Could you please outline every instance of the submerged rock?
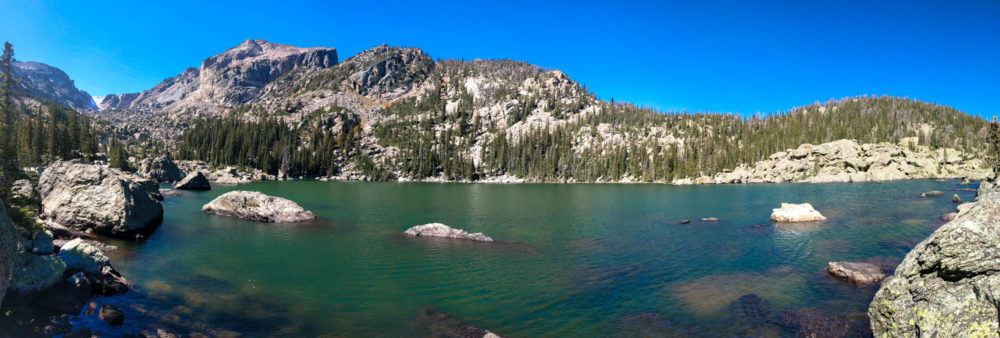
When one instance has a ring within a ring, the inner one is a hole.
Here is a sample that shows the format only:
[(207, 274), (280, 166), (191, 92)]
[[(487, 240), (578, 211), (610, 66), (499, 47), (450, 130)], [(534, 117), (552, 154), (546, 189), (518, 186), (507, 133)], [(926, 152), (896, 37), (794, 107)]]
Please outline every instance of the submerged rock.
[(779, 324), (796, 332), (796, 336), (801, 337), (865, 337), (872, 336), (872, 331), (868, 320), (851, 320), (824, 312), (813, 308), (801, 308), (792, 310), (784, 311), (778, 315), (778, 320)]
[(101, 165), (85, 164), (74, 161), (58, 161), (51, 164), (43, 173), (39, 181), (39, 191), (42, 198), (42, 212), (44, 216), (60, 224), (81, 229), (91, 229), (99, 233), (132, 239), (136, 234), (149, 233), (162, 221), (163, 211), (162, 205), (152, 196), (158, 193), (158, 185), (154, 182)]
[(950, 221), (956, 218), (958, 214), (959, 213), (954, 212), (943, 215), (941, 218), (941, 220), (946, 221)]
[(305, 210), (294, 202), (283, 198), (270, 196), (258, 192), (246, 191), (234, 191), (221, 195), (201, 208), (204, 213), (233, 217), (254, 221), (265, 222), (297, 222), (315, 219), (314, 213)]
[(945, 193), (943, 191), (939, 191), (935, 190), (934, 191), (930, 191), (922, 193), (921, 196), (922, 197), (932, 197), (943, 196)]
[(827, 271), (832, 275), (858, 285), (870, 285), (875, 284), (883, 280), (886, 276), (882, 269), (874, 264), (858, 262), (828, 262)]
[(185, 177), (175, 184), (174, 187), (175, 189), (184, 190), (210, 190), (211, 186), (209, 182), (203, 174), (199, 171), (195, 171)]
[(113, 326), (121, 325), (124, 320), (124, 315), (121, 310), (114, 306), (109, 304), (105, 304), (100, 308), (99, 317), (103, 320)]
[(481, 233), (469, 233), (460, 229), (455, 229), (440, 223), (431, 223), (423, 225), (411, 227), (404, 232), (406, 235), (418, 237), (436, 237), (462, 239), (485, 242), (493, 242), (493, 239)]
[(173, 189), (159, 189), (160, 194), (163, 196), (169, 196), (178, 197), (183, 195), (181, 192)]
[(781, 223), (788, 222), (799, 222), (822, 221), (827, 219), (827, 218), (814, 209), (810, 203), (796, 204), (782, 203), (781, 207), (774, 209), (770, 217), (772, 221)]
[(895, 276), (884, 282), (872, 301), (868, 312), (874, 333), (879, 336), (992, 336), (998, 332), (998, 310), (996, 304), (1000, 303), (1000, 295), (994, 291), (1000, 289), (1000, 221), (1000, 194), (994, 192), (980, 195), (975, 204), (965, 212), (959, 213), (955, 219), (941, 227), (911, 250), (896, 270)]
[(501, 337), (487, 330), (472, 325), (450, 314), (445, 313), (432, 309), (425, 309), (420, 319), (420, 323), (427, 331), (429, 337), (469, 337), (498, 338)]

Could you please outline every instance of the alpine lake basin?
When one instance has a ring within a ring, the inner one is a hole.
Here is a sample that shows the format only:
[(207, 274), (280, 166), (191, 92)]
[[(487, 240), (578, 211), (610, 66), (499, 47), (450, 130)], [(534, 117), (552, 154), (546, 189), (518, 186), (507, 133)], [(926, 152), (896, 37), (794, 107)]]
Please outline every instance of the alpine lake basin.
[[(73, 316), (74, 325), (116, 335), (160, 327), (176, 333), (211, 332), (218, 336), (236, 332), (249, 336), (436, 336), (427, 313), (447, 313), (474, 326), (512, 337), (677, 335), (726, 336), (743, 334), (747, 328), (733, 322), (729, 305), (745, 294), (756, 294), (768, 302), (773, 312), (812, 308), (844, 318), (862, 320), (878, 286), (854, 286), (828, 276), (824, 269), (829, 261), (864, 261), (895, 266), (912, 247), (944, 223), (939, 217), (954, 210), (951, 193), (972, 202), (976, 192), (958, 191), (959, 181), (912, 180), (877, 183), (779, 184), (680, 186), (652, 184), (501, 184), (274, 181), (234, 186), (214, 185), (210, 192), (184, 191), (181, 197), (165, 197), (163, 224), (144, 242), (110, 241), (121, 249), (108, 253), (117, 269), (137, 286), (126, 294), (93, 300), (96, 304), (113, 303), (125, 311), (125, 324), (113, 328), (94, 316)], [(316, 221), (291, 224), (259, 223), (201, 213), (201, 206), (231, 190), (250, 190), (291, 199), (317, 215)], [(491, 236), (497, 243), (406, 237), (401, 233), (409, 227), (434, 222)], [(772, 224), (768, 216), (781, 202), (810, 203), (829, 220), (816, 224)], [(946, 191), (946, 196), (921, 198), (920, 193), (931, 190)], [(718, 222), (701, 222), (702, 217), (717, 217)]]

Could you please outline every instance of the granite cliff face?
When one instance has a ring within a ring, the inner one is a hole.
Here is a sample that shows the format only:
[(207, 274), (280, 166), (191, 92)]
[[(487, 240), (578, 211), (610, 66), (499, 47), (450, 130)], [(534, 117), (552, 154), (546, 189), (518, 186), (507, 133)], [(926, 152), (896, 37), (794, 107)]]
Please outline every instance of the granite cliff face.
[(46, 99), (79, 110), (94, 110), (99, 109), (90, 94), (77, 88), (74, 82), (66, 73), (59, 69), (39, 62), (25, 62), (15, 61), (13, 65), (14, 76), (21, 80), (15, 86), (15, 90), (31, 96)]
[(216, 112), (235, 107), (258, 97), (262, 88), (279, 78), (297, 70), (317, 70), (335, 66), (338, 62), (336, 49), (322, 47), (310, 48), (301, 48), (259, 40), (250, 39), (222, 53), (206, 59), (199, 68), (189, 68), (179, 75), (165, 80), (150, 90), (135, 94), (108, 95), (103, 98), (100, 105), (101, 110), (128, 110), (138, 113), (175, 112), (190, 108), (201, 111)]
[(768, 183), (802, 182), (817, 183), (840, 182), (860, 182), (911, 179), (946, 178), (967, 178), (975, 180), (984, 180), (990, 170), (979, 157), (949, 148), (934, 149), (919, 145), (917, 138), (906, 138), (897, 143), (859, 144), (853, 140), (840, 140), (818, 145), (804, 144), (796, 148), (773, 154), (767, 159), (756, 163), (753, 167), (741, 166), (731, 172), (718, 174), (713, 177), (706, 177), (674, 181), (677, 184)]

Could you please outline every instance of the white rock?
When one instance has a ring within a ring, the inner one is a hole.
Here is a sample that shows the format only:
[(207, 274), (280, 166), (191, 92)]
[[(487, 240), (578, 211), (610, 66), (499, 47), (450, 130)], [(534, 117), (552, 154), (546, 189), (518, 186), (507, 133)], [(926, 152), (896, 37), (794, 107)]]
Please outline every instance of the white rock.
[(782, 203), (781, 207), (773, 209), (770, 219), (775, 222), (799, 222), (822, 221), (827, 219), (827, 218), (814, 209), (810, 203), (796, 204)]
[(85, 242), (80, 238), (76, 238), (64, 244), (61, 248), (58, 256), (66, 263), (67, 269), (72, 270), (78, 269), (84, 271), (100, 273), (104, 267), (109, 265), (110, 259), (99, 249)]

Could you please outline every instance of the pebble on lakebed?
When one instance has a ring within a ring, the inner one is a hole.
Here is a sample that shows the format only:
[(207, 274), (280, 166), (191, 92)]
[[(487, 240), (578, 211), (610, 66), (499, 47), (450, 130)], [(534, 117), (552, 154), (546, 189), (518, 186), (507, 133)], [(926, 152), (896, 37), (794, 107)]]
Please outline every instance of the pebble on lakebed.
[(422, 237), (434, 237), (447, 238), (462, 239), (485, 242), (495, 242), (492, 238), (480, 233), (469, 233), (460, 229), (455, 229), (440, 223), (432, 223), (411, 227), (404, 232), (407, 236)]

